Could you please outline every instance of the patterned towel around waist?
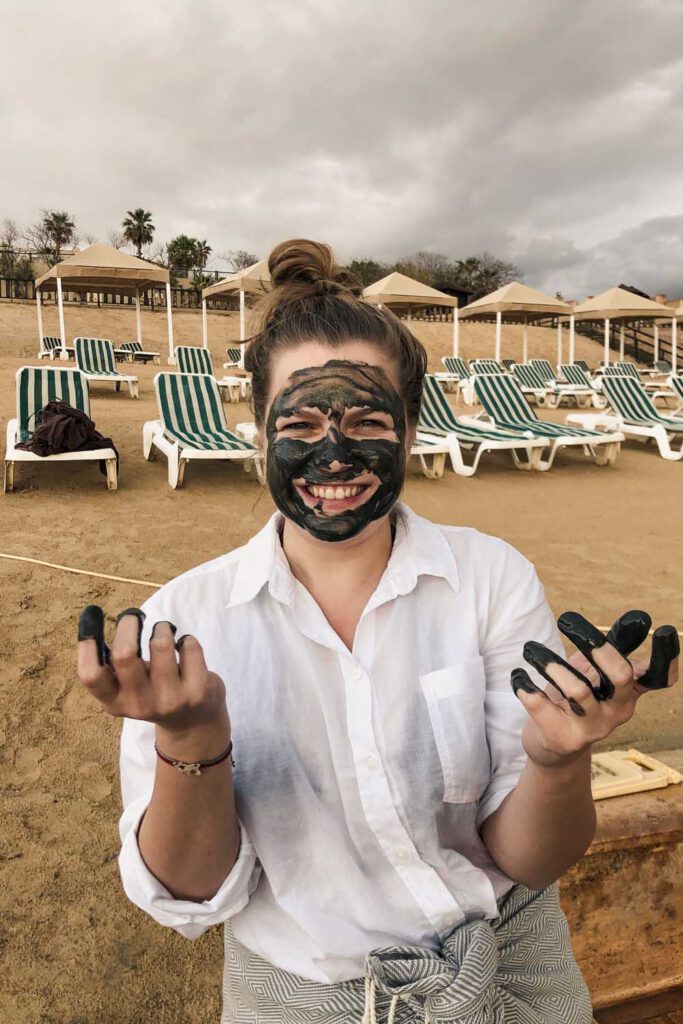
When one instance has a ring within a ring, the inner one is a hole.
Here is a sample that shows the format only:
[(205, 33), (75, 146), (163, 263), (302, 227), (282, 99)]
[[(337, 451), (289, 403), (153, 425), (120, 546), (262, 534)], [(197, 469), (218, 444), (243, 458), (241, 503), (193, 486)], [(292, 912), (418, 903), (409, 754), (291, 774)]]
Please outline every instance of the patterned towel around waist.
[(366, 958), (366, 977), (334, 985), (318, 984), (274, 967), (237, 942), (228, 923), (225, 929), (225, 959), (221, 1024), (431, 1024), (590, 1024), (592, 1016), (589, 994), (572, 952), (567, 923), (559, 904), (556, 885), (535, 893), (518, 884), (499, 904), (499, 916), (493, 921), (473, 921), (460, 926), (444, 939), (439, 953), (416, 946), (391, 946), (372, 951)]

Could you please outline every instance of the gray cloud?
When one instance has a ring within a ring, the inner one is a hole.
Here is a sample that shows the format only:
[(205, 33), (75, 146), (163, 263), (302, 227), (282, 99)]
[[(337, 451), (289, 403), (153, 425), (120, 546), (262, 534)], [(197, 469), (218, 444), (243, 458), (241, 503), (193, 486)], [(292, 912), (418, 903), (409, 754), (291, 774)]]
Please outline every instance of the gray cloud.
[(3, 215), (29, 223), (44, 205), (72, 210), (82, 230), (105, 237), (133, 204), (153, 210), (159, 240), (184, 232), (207, 238), (217, 252), (242, 246), (261, 255), (284, 236), (303, 234), (330, 240), (343, 258), (368, 254), (389, 259), (423, 247), (461, 256), (486, 248), (521, 263), (528, 283), (571, 294), (599, 290), (626, 278), (646, 289), (681, 294), (680, 169), (683, 164), (683, 60), (680, 55), (683, 8), (677, 0), (481, 0), (477, 5), (449, 0), (264, 0), (258, 5), (232, 5), (223, 0), (120, 0), (113, 14), (82, 0), (59, 6), (5, 0), (0, 51)]

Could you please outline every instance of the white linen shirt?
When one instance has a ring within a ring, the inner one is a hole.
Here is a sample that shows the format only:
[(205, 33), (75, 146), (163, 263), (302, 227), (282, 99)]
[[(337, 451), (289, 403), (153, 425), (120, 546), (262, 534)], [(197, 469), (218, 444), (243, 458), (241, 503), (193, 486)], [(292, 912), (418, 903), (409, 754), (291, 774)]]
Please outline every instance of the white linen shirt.
[(435, 525), (398, 504), (396, 535), (389, 563), (359, 622), (351, 652), (339, 638), (308, 591), (293, 577), (281, 545), (279, 513), (245, 546), (194, 569), (167, 584), (145, 604), (144, 656), (153, 624), (162, 619), (199, 638), (208, 666), (225, 680), (234, 746), (234, 784), (242, 837), (238, 860), (214, 898), (198, 903), (175, 899), (144, 865), (137, 844), (137, 829), (152, 792), (156, 761), (153, 724), (126, 719), (121, 740), (122, 815), (120, 869), (126, 895), (159, 922), (190, 938), (229, 918), (237, 940), (272, 964), (319, 983), (334, 983), (362, 976), (367, 952), (387, 944), (419, 944), (436, 950), (440, 937), (465, 920), (496, 917), (497, 903), (514, 884), (494, 863), (477, 830), (515, 786), (526, 759), (520, 737), (527, 713), (510, 688), (510, 670), (521, 664), (523, 642), (534, 638), (563, 654), (560, 637), (533, 566), (509, 544), (471, 529)]

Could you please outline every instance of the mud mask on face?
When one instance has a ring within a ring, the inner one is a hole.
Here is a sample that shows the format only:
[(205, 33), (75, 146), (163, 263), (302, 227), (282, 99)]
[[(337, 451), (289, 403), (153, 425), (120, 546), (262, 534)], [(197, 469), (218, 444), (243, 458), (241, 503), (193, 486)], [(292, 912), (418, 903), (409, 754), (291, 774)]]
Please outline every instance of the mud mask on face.
[(406, 425), (404, 404), (384, 371), (379, 366), (332, 359), (327, 364), (296, 371), (273, 401), (267, 420), (267, 481), (275, 503), (284, 515), (318, 539), (329, 541), (345, 540), (358, 534), (370, 522), (387, 514), (398, 498), (404, 482), (406, 466), (405, 445)]

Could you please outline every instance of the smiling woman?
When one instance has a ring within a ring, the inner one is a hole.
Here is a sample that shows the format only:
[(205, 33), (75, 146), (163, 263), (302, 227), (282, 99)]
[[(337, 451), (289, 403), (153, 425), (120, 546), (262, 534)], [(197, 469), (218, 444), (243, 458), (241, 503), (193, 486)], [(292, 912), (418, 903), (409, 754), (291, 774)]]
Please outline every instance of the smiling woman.
[(359, 300), (357, 286), (320, 243), (297, 240), (278, 245), (268, 261), (273, 285), (261, 308), (261, 329), (247, 349), (257, 423), (266, 452), (267, 478), (278, 512), (248, 544), (165, 585), (145, 605), (122, 613), (109, 651), (101, 609), (87, 609), (81, 621), (78, 673), (109, 714), (125, 717), (120, 753), (123, 796), (121, 874), (128, 897), (161, 923), (192, 939), (214, 924), (225, 924), (224, 1024), (345, 1024), (375, 1021), (528, 1024), (589, 1024), (590, 998), (573, 956), (554, 881), (587, 849), (595, 826), (590, 784), (590, 745), (630, 717), (640, 694), (675, 682), (677, 639), (654, 631), (652, 668), (627, 658), (649, 629), (647, 616), (630, 614), (604, 636), (580, 616), (564, 615), (559, 626), (582, 652), (568, 666), (556, 624), (533, 566), (506, 543), (468, 529), (435, 525), (399, 502), (418, 415), (426, 358), (422, 346), (395, 317)]

